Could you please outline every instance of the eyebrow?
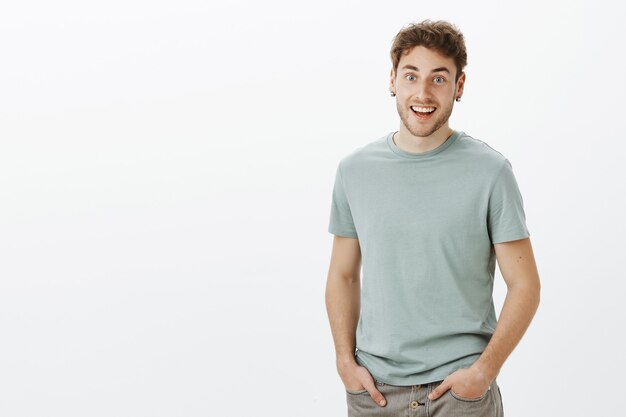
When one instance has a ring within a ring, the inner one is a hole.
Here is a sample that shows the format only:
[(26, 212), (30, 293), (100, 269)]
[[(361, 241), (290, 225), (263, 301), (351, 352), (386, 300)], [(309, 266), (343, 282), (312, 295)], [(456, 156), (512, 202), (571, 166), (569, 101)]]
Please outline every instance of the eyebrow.
[[(450, 71), (445, 67), (440, 67), (432, 70), (431, 73), (438, 72), (446, 72), (450, 75)], [(409, 69), (419, 72), (419, 69), (416, 67), (412, 65), (406, 65), (401, 69)]]

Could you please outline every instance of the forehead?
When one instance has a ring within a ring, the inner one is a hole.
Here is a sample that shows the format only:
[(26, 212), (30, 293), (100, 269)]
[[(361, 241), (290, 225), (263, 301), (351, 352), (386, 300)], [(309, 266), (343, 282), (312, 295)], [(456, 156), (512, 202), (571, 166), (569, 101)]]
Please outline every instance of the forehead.
[(401, 70), (404, 65), (410, 65), (419, 68), (420, 72), (425, 71), (430, 72), (432, 69), (442, 67), (447, 67), (452, 73), (455, 67), (454, 59), (450, 57), (445, 56), (439, 52), (422, 46), (416, 46), (409, 50), (408, 50), (402, 55), (398, 64), (398, 70)]

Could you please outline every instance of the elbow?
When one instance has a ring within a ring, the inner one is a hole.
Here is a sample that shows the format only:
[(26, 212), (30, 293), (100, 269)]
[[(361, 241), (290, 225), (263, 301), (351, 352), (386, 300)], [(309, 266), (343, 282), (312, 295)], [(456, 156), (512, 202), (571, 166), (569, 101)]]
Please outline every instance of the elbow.
[(327, 280), (329, 281), (354, 283), (356, 282), (360, 282), (360, 275), (359, 271), (343, 271), (331, 270), (328, 274)]
[(535, 285), (530, 288), (529, 291), (532, 295), (534, 301), (535, 309), (536, 310), (537, 310), (540, 304), (541, 298), (541, 286), (539, 280), (537, 280)]
[(540, 303), (541, 305), (541, 284), (538, 279), (537, 282), (537, 306), (538, 308)]
[(539, 280), (537, 276), (537, 279), (531, 280), (526, 280), (520, 281), (508, 286), (508, 290), (518, 294), (526, 298), (530, 304), (534, 303), (537, 307), (540, 303), (541, 297), (541, 285)]
[(531, 291), (533, 292), (537, 302), (537, 304), (539, 304), (541, 296), (541, 284), (538, 276), (537, 276), (535, 281), (534, 282), (530, 287), (531, 287)]

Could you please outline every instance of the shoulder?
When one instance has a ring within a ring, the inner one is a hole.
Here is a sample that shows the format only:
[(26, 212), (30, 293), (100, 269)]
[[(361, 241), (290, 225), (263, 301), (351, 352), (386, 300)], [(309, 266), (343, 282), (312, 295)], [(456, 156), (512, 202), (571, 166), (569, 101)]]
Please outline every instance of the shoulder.
[(476, 138), (469, 135), (462, 131), (458, 141), (457, 150), (463, 153), (466, 161), (472, 161), (487, 169), (497, 172), (505, 165), (511, 165), (506, 156), (485, 141)]
[(385, 135), (355, 148), (350, 152), (342, 157), (339, 162), (339, 167), (342, 173), (353, 172), (362, 168), (384, 155), (387, 144), (386, 142), (388, 134)]

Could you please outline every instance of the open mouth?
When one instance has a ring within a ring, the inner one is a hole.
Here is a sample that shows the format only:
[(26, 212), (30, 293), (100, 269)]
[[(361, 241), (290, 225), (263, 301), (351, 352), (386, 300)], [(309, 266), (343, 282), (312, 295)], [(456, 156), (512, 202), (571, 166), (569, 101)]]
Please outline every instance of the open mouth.
[(429, 106), (427, 107), (411, 106), (411, 109), (416, 116), (421, 120), (426, 120), (432, 117), (432, 116), (437, 109), (436, 107)]

